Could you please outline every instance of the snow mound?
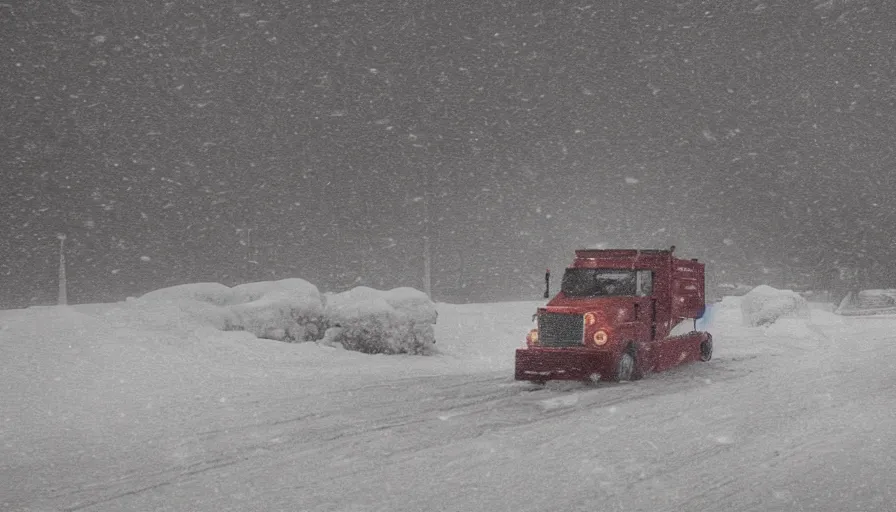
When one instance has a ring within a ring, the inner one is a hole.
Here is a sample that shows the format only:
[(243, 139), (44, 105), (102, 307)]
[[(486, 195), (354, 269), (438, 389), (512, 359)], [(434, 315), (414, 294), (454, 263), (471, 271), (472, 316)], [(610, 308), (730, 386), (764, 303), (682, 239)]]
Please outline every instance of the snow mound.
[(233, 293), (231, 288), (219, 283), (192, 283), (169, 287), (149, 292), (141, 296), (139, 299), (144, 301), (163, 302), (170, 302), (197, 301), (221, 306), (233, 303)]
[(358, 287), (345, 292), (327, 295), (324, 315), (330, 328), (326, 332), (323, 342), (327, 344), (338, 344), (347, 349), (373, 354), (433, 354), (435, 340), (433, 324), (437, 323), (437, 313), (435, 305), (425, 293), (411, 288), (399, 288), (388, 291), (381, 291), (366, 287)]
[(88, 305), (76, 306), (82, 311), (94, 315), (119, 328), (138, 326), (142, 329), (197, 334), (202, 339), (233, 337), (241, 334), (249, 339), (258, 338), (290, 342), (318, 342), (323, 345), (372, 354), (433, 354), (435, 341), (434, 327), (438, 314), (435, 305), (424, 292), (411, 288), (398, 288), (384, 292), (361, 286), (342, 293), (322, 295), (316, 286), (303, 279), (293, 279), (248, 283), (231, 288), (217, 283), (185, 284), (162, 289), (113, 305)]
[(284, 279), (286, 280), (249, 283), (232, 288), (233, 296), (241, 302), (228, 307), (233, 319), (227, 330), (239, 330), (251, 332), (255, 337), (285, 341), (309, 341), (319, 339), (323, 318), (323, 302), (317, 287), (301, 279)]
[(754, 327), (771, 325), (781, 318), (809, 318), (808, 302), (797, 293), (789, 290), (780, 290), (766, 285), (762, 285), (755, 288), (742, 297), (740, 303), (743, 321), (746, 326)]
[(147, 310), (169, 309), (168, 313), (161, 318), (176, 318), (185, 323), (192, 321), (201, 325), (206, 324), (223, 331), (246, 331), (259, 338), (287, 341), (306, 341), (318, 339), (323, 321), (323, 300), (316, 286), (302, 279), (285, 279), (285, 280), (250, 283), (230, 288), (218, 283), (203, 283), (179, 285), (150, 292), (131, 302), (136, 306), (142, 306)]

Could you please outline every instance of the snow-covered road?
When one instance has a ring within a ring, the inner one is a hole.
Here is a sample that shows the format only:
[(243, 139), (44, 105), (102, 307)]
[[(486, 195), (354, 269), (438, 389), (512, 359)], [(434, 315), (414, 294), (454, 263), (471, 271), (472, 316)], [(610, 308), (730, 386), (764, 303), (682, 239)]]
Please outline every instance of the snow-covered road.
[[(460, 306), (440, 305), (438, 337), (442, 355), (429, 358), (372, 356), (239, 338), (212, 347), (201, 341), (181, 346), (149, 337), (73, 313), (10, 312), (1, 317), (4, 363), (0, 386), (3, 409), (0, 436), (0, 510), (352, 511), (542, 511), (546, 510), (657, 511), (886, 511), (896, 509), (896, 319), (841, 319), (815, 311), (811, 322), (792, 320), (794, 329), (748, 329), (721, 314), (715, 327), (716, 357), (709, 363), (693, 364), (634, 383), (589, 386), (550, 383), (545, 389), (512, 381), (512, 351), (526, 331), (532, 303)], [(127, 352), (117, 340), (137, 338), (153, 357)], [(47, 337), (39, 351), (18, 337), (30, 330)], [(67, 341), (52, 339), (70, 325)], [(76, 358), (63, 349), (80, 343)]]

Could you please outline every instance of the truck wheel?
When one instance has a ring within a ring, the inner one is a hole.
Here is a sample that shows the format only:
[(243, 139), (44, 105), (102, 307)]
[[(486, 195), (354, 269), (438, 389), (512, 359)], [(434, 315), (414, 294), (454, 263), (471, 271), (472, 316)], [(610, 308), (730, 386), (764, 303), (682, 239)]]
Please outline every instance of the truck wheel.
[(711, 360), (712, 356), (713, 348), (713, 344), (712, 337), (710, 336), (700, 344), (700, 360), (705, 362)]
[(616, 380), (617, 382), (633, 380), (633, 376), (635, 367), (635, 356), (628, 350), (627, 350), (621, 354), (617, 366), (617, 371)]

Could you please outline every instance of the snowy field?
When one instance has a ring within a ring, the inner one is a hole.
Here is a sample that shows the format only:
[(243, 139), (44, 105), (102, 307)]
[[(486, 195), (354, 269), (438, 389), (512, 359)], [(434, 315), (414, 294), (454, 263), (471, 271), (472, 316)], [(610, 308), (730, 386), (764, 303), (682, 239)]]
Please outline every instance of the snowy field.
[(542, 388), (512, 381), (514, 349), (521, 346), (538, 302), (459, 305), (437, 304), (436, 355), (369, 355), (315, 343), (289, 343), (257, 338), (249, 332), (222, 331), (180, 313), (176, 306), (142, 307), (138, 302), (0, 311), (0, 511), (488, 511), (896, 511), (896, 317), (839, 317), (814, 304), (804, 318), (783, 318), (761, 327), (745, 327), (738, 298), (728, 298), (712, 307), (707, 328), (715, 335), (715, 359), (682, 367), (634, 383), (586, 385), (553, 382)]

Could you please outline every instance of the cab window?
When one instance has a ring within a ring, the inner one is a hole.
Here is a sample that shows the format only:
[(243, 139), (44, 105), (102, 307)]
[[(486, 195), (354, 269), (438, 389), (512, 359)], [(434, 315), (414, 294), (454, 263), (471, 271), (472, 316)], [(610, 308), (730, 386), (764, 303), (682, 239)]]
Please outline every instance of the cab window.
[(636, 295), (642, 297), (651, 295), (653, 291), (653, 272), (649, 270), (638, 270), (636, 276)]

